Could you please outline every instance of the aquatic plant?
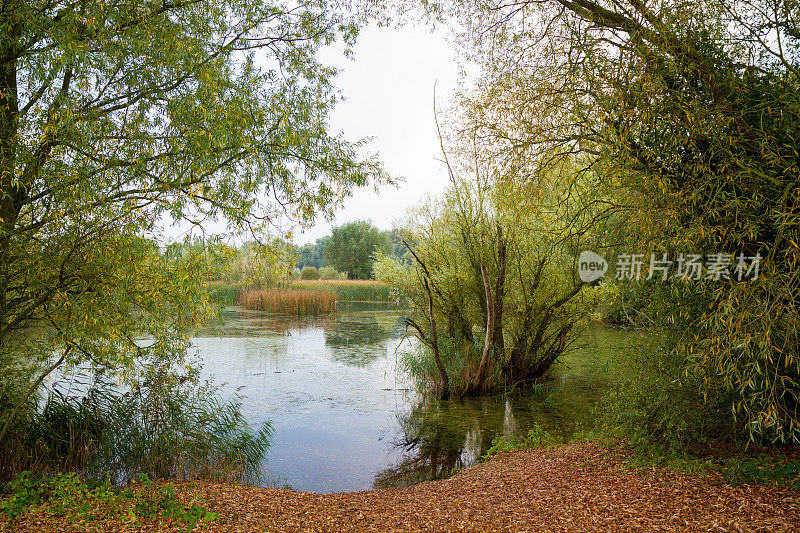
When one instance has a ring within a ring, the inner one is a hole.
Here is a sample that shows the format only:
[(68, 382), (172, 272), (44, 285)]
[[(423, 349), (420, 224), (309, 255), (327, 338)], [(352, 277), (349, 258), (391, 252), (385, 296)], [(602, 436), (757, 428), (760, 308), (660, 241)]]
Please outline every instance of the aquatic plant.
[(244, 292), (237, 300), (237, 304), (248, 309), (277, 313), (297, 315), (322, 315), (334, 312), (336, 304), (336, 296), (334, 292), (329, 290), (283, 289), (255, 289)]

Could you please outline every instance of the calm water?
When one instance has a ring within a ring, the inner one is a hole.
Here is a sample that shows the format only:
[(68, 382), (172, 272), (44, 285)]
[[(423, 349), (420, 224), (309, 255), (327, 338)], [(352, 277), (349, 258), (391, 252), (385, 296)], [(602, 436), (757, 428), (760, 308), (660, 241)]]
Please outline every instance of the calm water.
[(535, 423), (568, 437), (579, 423), (589, 417), (591, 406), (607, 382), (606, 364), (630, 334), (598, 328), (589, 332), (583, 350), (575, 355), (538, 394), (518, 394), (443, 402), (424, 403), (396, 367), (403, 352), (412, 348), (410, 339), (403, 340), (402, 311), (382, 305), (362, 304), (328, 318), (298, 319), (232, 308), (224, 311), (221, 322), (192, 340), (207, 374), (226, 396), (242, 395), (243, 410), (252, 426), (270, 420), (275, 432), (265, 467), (274, 483), (291, 485), (293, 489), (326, 493), (402, 485), (448, 475), (453, 468), (475, 463), (498, 434), (526, 433)]

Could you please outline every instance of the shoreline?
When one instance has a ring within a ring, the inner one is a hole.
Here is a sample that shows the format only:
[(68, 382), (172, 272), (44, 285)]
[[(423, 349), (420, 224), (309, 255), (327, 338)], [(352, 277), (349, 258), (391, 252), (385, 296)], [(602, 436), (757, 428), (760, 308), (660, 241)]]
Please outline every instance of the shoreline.
[[(380, 489), (346, 493), (321, 494), (202, 481), (172, 482), (181, 500), (188, 505), (199, 501), (220, 516), (216, 521), (197, 525), (193, 530), (231, 533), (265, 531), (378, 531), (401, 532), (432, 531), (694, 531), (726, 530), (763, 531), (800, 531), (800, 493), (788, 487), (727, 484), (718, 473), (705, 476), (682, 474), (659, 468), (634, 468), (625, 464), (623, 455), (594, 443), (580, 442), (557, 447), (502, 453), (490, 461), (465, 468), (447, 479), (422, 482), (408, 487)], [(149, 531), (180, 531), (187, 527), (160, 520), (142, 520), (134, 524), (108, 519), (92, 524), (70, 524), (43, 511), (20, 517), (16, 524), (0, 518), (0, 531)]]

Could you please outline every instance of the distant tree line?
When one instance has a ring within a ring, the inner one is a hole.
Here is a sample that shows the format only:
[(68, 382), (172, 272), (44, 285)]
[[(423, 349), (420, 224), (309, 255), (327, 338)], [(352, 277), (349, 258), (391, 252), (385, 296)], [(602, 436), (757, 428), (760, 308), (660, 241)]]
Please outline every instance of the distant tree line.
[(333, 227), (331, 235), (318, 238), (314, 244), (309, 243), (299, 247), (291, 255), (296, 267), (302, 271), (309, 267), (320, 269), (328, 267), (346, 275), (350, 279), (372, 279), (374, 259), (377, 252), (402, 258), (405, 252), (401, 239), (395, 232), (380, 230), (367, 220), (360, 220)]

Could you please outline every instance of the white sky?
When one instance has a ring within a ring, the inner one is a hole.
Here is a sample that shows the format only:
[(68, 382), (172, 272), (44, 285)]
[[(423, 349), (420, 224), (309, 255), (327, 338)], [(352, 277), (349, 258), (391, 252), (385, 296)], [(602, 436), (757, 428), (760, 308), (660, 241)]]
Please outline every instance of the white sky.
[(339, 50), (327, 50), (319, 56), (324, 63), (342, 68), (334, 82), (347, 100), (338, 104), (330, 117), (333, 131), (341, 130), (350, 141), (371, 137), (367, 152), (377, 153), (391, 176), (405, 178), (396, 188), (385, 186), (376, 194), (373, 187), (357, 190), (337, 212), (333, 224), (321, 219), (303, 233), (295, 232), (294, 242), (302, 245), (330, 233), (332, 226), (367, 218), (380, 229), (390, 229), (393, 221), (403, 218), (407, 208), (419, 204), (424, 197), (441, 193), (448, 182), (445, 168), (439, 161), (439, 147), (434, 118), (434, 89), (439, 111), (445, 109), (456, 91), (459, 73), (454, 49), (445, 39), (441, 31), (434, 33), (423, 27), (382, 28), (368, 27), (360, 33), (353, 60), (343, 57)]

